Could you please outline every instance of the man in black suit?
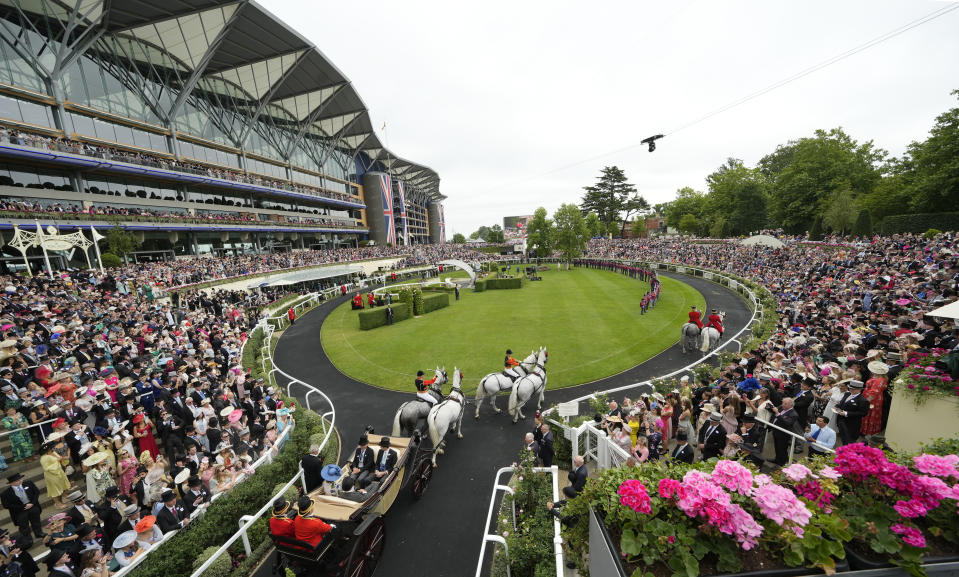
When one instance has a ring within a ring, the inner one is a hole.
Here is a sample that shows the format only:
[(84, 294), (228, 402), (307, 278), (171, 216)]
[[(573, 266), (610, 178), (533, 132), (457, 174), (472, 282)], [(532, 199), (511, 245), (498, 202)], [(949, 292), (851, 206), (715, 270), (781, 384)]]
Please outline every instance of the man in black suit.
[(838, 426), (841, 439), (844, 445), (855, 442), (860, 436), (861, 423), (863, 418), (869, 411), (869, 402), (860, 395), (865, 384), (857, 380), (851, 380), (848, 385), (850, 390), (841, 399), (835, 408), (838, 419)]
[[(794, 398), (788, 397), (783, 399), (781, 409), (772, 408), (775, 415), (773, 424), (787, 431), (794, 432), (796, 424), (799, 418), (793, 406)], [(773, 434), (775, 453), (774, 463), (780, 466), (785, 466), (789, 458), (789, 452), (791, 437), (789, 434), (778, 429), (774, 429)]]
[(366, 434), (360, 437), (357, 448), (354, 453), (354, 457), (351, 462), (350, 476), (357, 482), (361, 479), (372, 476), (376, 463), (373, 449), (369, 447), (368, 438)]
[(747, 454), (746, 458), (760, 468), (765, 460), (761, 456), (765, 438), (765, 429), (756, 425), (754, 415), (747, 414), (742, 417), (743, 423), (740, 429), (740, 436), (742, 440), (739, 444), (739, 448)]
[(162, 493), (163, 506), (156, 515), (158, 527), (165, 533), (185, 527), (189, 524), (190, 518), (182, 502), (176, 499), (175, 493), (171, 490), (167, 489)]
[(706, 424), (702, 427), (699, 438), (699, 448), (702, 453), (702, 460), (707, 460), (720, 455), (726, 444), (726, 431), (721, 425), (722, 415), (718, 412), (712, 411)]
[(540, 444), (540, 451), (539, 455), (544, 467), (551, 467), (553, 459), (555, 455), (554, 442), (554, 438), (551, 432), (548, 424), (543, 424), (541, 429), (542, 431), (542, 437), (539, 442)]
[(323, 481), (321, 475), (323, 467), (323, 460), (320, 456), (320, 446), (317, 444), (312, 444), (308, 454), (302, 458), (301, 465), (304, 471), (304, 481), (307, 493), (311, 492), (322, 485)]
[(390, 438), (383, 436), (380, 441), (380, 448), (376, 458), (376, 470), (374, 471), (375, 481), (381, 481), (395, 469), (398, 459), (398, 455), (396, 451), (390, 448), (391, 444)]
[(208, 490), (203, 485), (199, 477), (194, 475), (188, 478), (188, 484), (189, 490), (183, 495), (183, 504), (187, 515), (190, 516), (195, 511), (211, 501), (211, 496)]
[(563, 488), (563, 494), (568, 499), (574, 498), (584, 489), (588, 476), (588, 471), (582, 456), (576, 455), (573, 461), (573, 469), (568, 476), (571, 484)]
[(11, 539), (11, 535), (7, 529), (0, 529), (0, 558), (6, 559), (8, 563), (13, 562), (19, 563), (23, 577), (34, 577), (39, 571), (39, 567), (30, 553), (25, 550), (25, 543), (15, 542)]
[(100, 526), (100, 520), (96, 512), (93, 507), (93, 503), (86, 499), (82, 491), (77, 490), (67, 495), (68, 500), (74, 504), (67, 512), (70, 517), (70, 523), (77, 527), (84, 524), (88, 524), (92, 526)]
[(123, 519), (113, 529), (112, 533), (115, 537), (127, 531), (135, 530), (135, 525), (140, 521), (141, 513), (139, 506), (135, 504), (129, 504), (122, 508)]
[(110, 544), (117, 534), (116, 531), (123, 519), (122, 510), (126, 505), (120, 498), (120, 492), (119, 488), (115, 486), (110, 486), (105, 492), (104, 499), (96, 509), (97, 515), (101, 520), (104, 531)]
[(683, 463), (692, 464), (694, 460), (694, 450), (688, 443), (688, 435), (686, 431), (682, 430), (677, 433), (677, 444), (670, 457), (672, 461), (683, 462)]
[(808, 411), (814, 399), (812, 388), (815, 381), (809, 378), (804, 378), (801, 384), (801, 389), (794, 399), (794, 409), (798, 417), (798, 422), (802, 428), (808, 424)]
[(534, 433), (530, 432), (525, 435), (525, 448), (533, 453), (535, 462), (539, 460), (540, 449), (540, 445), (535, 439)]
[(24, 481), (24, 476), (20, 473), (16, 473), (8, 477), (9, 486), (0, 495), (0, 501), (9, 512), (11, 518), (23, 536), (29, 536), (32, 528), (34, 536), (38, 538), (44, 537), (40, 518), (42, 509), (39, 503), (39, 490), (31, 480)]

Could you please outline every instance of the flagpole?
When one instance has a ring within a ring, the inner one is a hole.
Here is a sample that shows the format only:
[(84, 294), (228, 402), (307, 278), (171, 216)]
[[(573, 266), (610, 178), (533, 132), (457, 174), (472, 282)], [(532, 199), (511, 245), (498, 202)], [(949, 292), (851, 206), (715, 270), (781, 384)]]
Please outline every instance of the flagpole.
[(37, 238), (42, 250), (47, 270), (51, 280), (54, 279), (54, 275), (52, 269), (45, 246), (43, 235), (42, 228), (38, 220), (35, 219), (37, 230)]
[(90, 225), (91, 233), (91, 237), (92, 237), (99, 266), (101, 274), (106, 274), (102, 263), (102, 258), (98, 243), (98, 241), (101, 236), (95, 230), (92, 224)]

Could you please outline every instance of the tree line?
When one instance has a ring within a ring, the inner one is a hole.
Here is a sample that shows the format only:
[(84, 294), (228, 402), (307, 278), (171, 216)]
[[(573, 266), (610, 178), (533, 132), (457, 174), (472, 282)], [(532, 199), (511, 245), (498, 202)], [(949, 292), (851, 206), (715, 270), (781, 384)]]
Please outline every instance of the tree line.
[[(871, 235), (875, 225), (888, 216), (953, 211), (959, 207), (959, 108), (952, 108), (937, 117), (927, 139), (911, 143), (902, 157), (894, 157), (871, 141), (859, 142), (840, 128), (816, 131), (812, 136), (790, 141), (760, 159), (756, 166), (746, 166), (740, 159), (730, 158), (706, 178), (707, 190), (703, 192), (687, 187), (678, 189), (675, 200), (652, 207), (666, 217), (667, 225), (684, 233), (718, 237), (745, 235), (762, 228), (780, 228), (789, 233), (809, 232), (814, 238), (828, 231), (840, 234)], [(959, 89), (951, 94), (959, 97)]]

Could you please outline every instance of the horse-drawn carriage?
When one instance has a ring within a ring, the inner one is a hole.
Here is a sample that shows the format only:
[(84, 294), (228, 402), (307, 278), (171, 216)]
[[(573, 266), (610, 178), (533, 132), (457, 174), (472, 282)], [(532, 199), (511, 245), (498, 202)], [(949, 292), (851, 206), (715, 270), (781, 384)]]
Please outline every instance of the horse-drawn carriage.
[[(414, 497), (419, 498), (426, 491), (432, 476), (431, 449), (423, 448), (421, 435), (417, 433), (412, 437), (390, 437), (391, 447), (398, 452), (397, 464), (365, 502), (356, 502), (328, 494), (326, 485), (309, 494), (313, 501), (312, 515), (336, 526), (315, 547), (293, 538), (270, 534), (277, 551), (276, 571), (280, 574), (288, 567), (299, 577), (366, 577), (372, 575), (384, 549), (386, 537), (386, 529), (383, 517), (392, 505), (401, 489), (409, 487)], [(374, 444), (380, 443), (381, 435), (368, 434), (369, 441)]]

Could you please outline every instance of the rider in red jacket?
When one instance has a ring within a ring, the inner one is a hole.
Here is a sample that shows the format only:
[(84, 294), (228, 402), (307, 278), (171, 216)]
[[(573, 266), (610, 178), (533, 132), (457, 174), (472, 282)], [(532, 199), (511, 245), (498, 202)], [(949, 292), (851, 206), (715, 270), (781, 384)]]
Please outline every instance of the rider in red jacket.
[(719, 333), (721, 337), (724, 333), (722, 322), (722, 317), (718, 313), (716, 309), (712, 309), (710, 314), (708, 320), (707, 326), (713, 326)]
[(701, 319), (701, 313), (697, 310), (696, 306), (692, 306), (692, 310), (688, 314), (689, 323), (696, 324), (700, 330), (704, 327)]

